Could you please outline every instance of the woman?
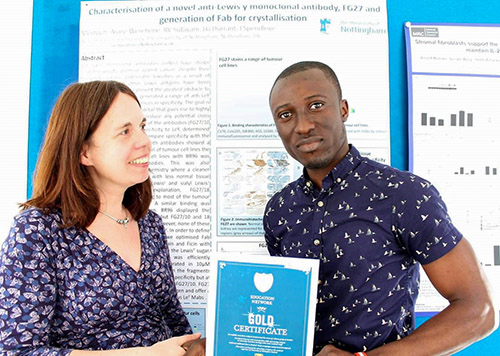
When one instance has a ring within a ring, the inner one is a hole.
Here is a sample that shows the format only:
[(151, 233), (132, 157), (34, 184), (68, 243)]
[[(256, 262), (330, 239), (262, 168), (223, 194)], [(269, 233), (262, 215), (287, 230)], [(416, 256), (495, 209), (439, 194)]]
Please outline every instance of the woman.
[(38, 161), (32, 198), (22, 205), (23, 210), (15, 219), (8, 237), (3, 245), (0, 262), (0, 350), (2, 354), (57, 355), (185, 355), (183, 345), (197, 339), (199, 335), (174, 336), (191, 333), (191, 328), (178, 300), (164, 228), (160, 217), (148, 209), (152, 198), (152, 191), (148, 168), (151, 143), (145, 131), (146, 122), (137, 97), (126, 85), (112, 81), (95, 81), (70, 85), (60, 96), (51, 115), (43, 147)]

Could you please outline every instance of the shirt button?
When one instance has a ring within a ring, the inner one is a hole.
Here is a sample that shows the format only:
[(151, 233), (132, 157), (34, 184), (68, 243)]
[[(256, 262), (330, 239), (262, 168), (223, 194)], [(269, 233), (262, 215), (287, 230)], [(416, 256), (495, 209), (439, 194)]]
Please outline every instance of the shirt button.
[(307, 187), (311, 187), (311, 182), (309, 181), (306, 182)]
[(322, 283), (322, 281), (320, 280), (318, 280), (318, 285), (321, 285)]
[(341, 178), (337, 178), (336, 182), (337, 180), (337, 183), (341, 183), (342, 179)]
[(323, 201), (320, 201), (316, 204), (320, 207), (323, 207), (324, 206), (324, 202)]
[(319, 239), (315, 239), (313, 242), (315, 246), (316, 246), (320, 245), (321, 241)]

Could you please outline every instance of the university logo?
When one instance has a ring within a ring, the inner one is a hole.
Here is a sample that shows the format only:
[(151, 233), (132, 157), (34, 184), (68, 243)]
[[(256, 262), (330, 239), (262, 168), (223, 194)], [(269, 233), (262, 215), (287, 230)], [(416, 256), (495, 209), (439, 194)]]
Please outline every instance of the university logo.
[(320, 31), (322, 33), (327, 33), (328, 25), (332, 24), (330, 19), (320, 19), (320, 26), (321, 24)]

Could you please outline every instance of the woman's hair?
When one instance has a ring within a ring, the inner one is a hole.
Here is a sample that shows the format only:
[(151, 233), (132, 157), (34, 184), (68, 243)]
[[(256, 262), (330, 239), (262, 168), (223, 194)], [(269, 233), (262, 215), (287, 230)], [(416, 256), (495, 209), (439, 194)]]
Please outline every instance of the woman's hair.
[[(73, 226), (86, 227), (92, 223), (98, 213), (100, 206), (98, 190), (87, 167), (80, 163), (80, 154), (83, 146), (92, 136), (118, 93), (124, 93), (134, 98), (140, 106), (139, 100), (130, 88), (124, 84), (114, 81), (94, 81), (85, 83), (76, 83), (69, 86), (62, 92), (55, 105), (51, 114), (43, 145), (38, 159), (34, 177), (32, 198), (20, 205), (22, 209), (36, 207), (48, 212), (55, 208), (61, 211), (65, 227)], [(152, 189), (150, 177), (145, 182), (137, 184), (127, 189), (124, 195), (123, 204), (130, 212), (134, 219), (138, 220), (146, 214), (152, 199)]]

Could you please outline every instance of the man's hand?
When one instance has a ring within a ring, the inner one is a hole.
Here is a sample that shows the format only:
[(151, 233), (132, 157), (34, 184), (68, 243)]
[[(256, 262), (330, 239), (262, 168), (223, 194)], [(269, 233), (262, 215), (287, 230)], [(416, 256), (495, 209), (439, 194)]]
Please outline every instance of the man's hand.
[(352, 353), (347, 352), (339, 349), (331, 345), (327, 345), (322, 348), (322, 350), (315, 356), (352, 356)]
[(206, 343), (206, 338), (203, 338), (195, 340), (189, 341), (183, 344), (182, 346), (186, 351), (185, 356), (203, 356), (205, 355)]

